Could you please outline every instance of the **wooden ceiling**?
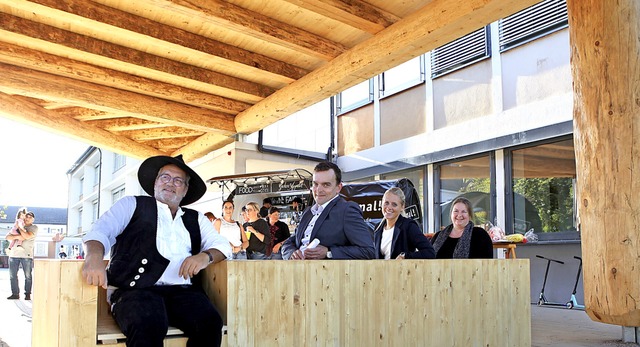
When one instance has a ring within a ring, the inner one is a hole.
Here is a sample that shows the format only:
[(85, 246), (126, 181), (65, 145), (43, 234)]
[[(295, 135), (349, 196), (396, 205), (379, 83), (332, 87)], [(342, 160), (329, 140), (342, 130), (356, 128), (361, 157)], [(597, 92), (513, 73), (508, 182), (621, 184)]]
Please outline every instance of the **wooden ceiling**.
[(0, 115), (77, 139), (92, 145), (137, 158), (160, 154), (183, 155), (188, 162), (234, 141), (236, 134), (251, 134), (293, 113), (480, 27), (531, 5), (540, 0), (127, 0), (0, 0)]

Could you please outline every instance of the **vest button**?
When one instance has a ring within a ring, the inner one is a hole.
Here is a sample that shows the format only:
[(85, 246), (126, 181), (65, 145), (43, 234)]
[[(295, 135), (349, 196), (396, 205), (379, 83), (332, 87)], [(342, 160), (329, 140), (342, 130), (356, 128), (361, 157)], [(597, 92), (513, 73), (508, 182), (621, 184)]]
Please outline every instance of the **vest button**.
[(141, 266), (138, 270), (139, 273), (144, 273), (145, 269), (142, 267)]
[(149, 261), (145, 258), (141, 260), (141, 263), (144, 265), (146, 265), (148, 262)]
[(138, 280), (140, 277), (140, 275), (137, 275), (133, 277), (135, 278), (133, 279)]
[(136, 282), (135, 281), (131, 281), (129, 285), (131, 286), (129, 287), (131, 287), (135, 286)]

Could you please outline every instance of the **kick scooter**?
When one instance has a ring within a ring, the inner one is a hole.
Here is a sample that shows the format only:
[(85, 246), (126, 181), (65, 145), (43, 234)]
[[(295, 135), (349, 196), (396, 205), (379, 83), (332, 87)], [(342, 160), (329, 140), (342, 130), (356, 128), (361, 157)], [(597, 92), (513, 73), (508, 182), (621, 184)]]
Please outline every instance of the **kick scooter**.
[(581, 272), (582, 265), (582, 261), (581, 257), (574, 256), (574, 258), (579, 260), (580, 262), (576, 278), (576, 280), (571, 297), (570, 301), (567, 302), (565, 306), (569, 309), (577, 308), (575, 309), (583, 309), (586, 307), (583, 305), (578, 304), (575, 294), (576, 294), (578, 284)]
[(557, 260), (548, 258), (538, 255), (536, 255), (536, 257), (547, 260), (547, 264), (544, 279), (542, 288), (540, 293), (538, 302), (537, 306), (557, 306), (566, 307), (566, 304), (562, 303), (551, 302), (547, 301), (547, 300), (544, 294), (547, 278), (549, 270), (550, 264), (552, 261), (560, 264), (564, 264), (564, 262)]

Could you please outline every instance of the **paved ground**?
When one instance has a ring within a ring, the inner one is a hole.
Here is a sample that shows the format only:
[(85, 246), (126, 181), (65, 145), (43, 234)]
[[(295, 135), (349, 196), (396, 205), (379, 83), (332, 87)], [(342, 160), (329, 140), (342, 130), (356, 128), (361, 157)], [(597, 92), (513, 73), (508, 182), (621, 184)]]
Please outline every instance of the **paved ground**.
[(0, 347), (31, 347), (31, 301), (24, 301), (24, 279), (21, 268), (19, 274), (19, 283), (21, 291), (21, 300), (7, 300), (6, 298), (11, 295), (9, 279), (9, 272), (7, 268), (0, 268)]
[[(623, 346), (628, 347), (640, 347), (636, 344), (621, 344), (622, 332), (622, 327), (593, 322), (583, 311), (549, 307), (539, 307), (532, 305), (532, 347), (594, 347), (598, 346), (613, 347)], [(8, 268), (0, 268), (0, 347), (31, 347), (31, 301), (19, 300), (5, 300), (11, 294), (10, 289)], [(24, 280), (20, 269), (19, 276), (20, 289), (23, 291)], [(25, 296), (20, 292), (21, 297)]]

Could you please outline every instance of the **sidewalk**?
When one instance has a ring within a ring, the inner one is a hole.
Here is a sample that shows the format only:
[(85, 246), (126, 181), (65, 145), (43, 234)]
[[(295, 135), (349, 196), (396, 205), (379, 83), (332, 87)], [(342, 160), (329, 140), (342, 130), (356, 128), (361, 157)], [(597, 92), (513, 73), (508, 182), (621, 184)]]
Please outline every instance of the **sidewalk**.
[[(594, 322), (588, 317), (584, 311), (576, 310), (570, 310), (562, 308), (540, 307), (532, 304), (531, 308), (532, 316), (532, 347), (594, 347), (598, 346), (615, 347), (621, 346), (626, 347), (638, 347), (638, 344), (621, 344), (622, 332), (622, 327)], [(9, 271), (5, 268), (0, 268), (0, 347), (31, 347), (31, 316), (32, 302), (22, 300), (9, 300), (5, 298), (11, 295), (9, 280)], [(24, 298), (24, 280), (21, 269), (19, 275), (19, 282), (21, 290), (20, 296)]]
[(31, 322), (32, 302), (24, 300), (24, 276), (21, 268), (19, 271), (20, 300), (7, 300), (6, 298), (11, 295), (9, 279), (9, 272), (8, 268), (0, 268), (0, 347), (31, 347)]

